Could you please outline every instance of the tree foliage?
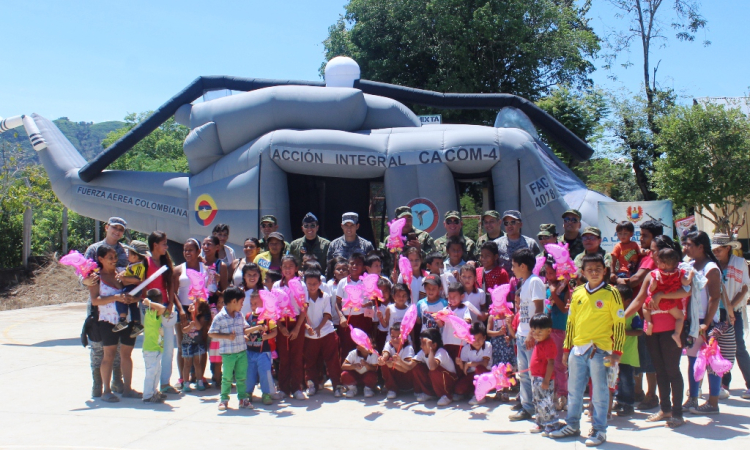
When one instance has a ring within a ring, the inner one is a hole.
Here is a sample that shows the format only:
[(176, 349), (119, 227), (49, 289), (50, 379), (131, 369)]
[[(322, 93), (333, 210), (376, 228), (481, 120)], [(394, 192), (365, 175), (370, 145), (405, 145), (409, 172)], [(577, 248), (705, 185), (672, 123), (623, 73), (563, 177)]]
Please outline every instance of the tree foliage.
[[(599, 39), (589, 25), (586, 15), (590, 6), (587, 0), (579, 7), (574, 0), (545, 0), (530, 2), (522, 0), (435, 0), (428, 2), (413, 0), (350, 0), (345, 7), (347, 13), (329, 28), (329, 37), (324, 41), (326, 62), (339, 54), (351, 57), (360, 65), (362, 78), (441, 92), (513, 93), (536, 101), (558, 84), (589, 85), (588, 75), (595, 69), (591, 61), (599, 49)], [(447, 119), (460, 123), (491, 123), (495, 113), (470, 111), (444, 111)], [(426, 108), (414, 108), (419, 112), (429, 112)]]
[(671, 113), (658, 121), (661, 131), (656, 139), (666, 155), (656, 162), (655, 189), (660, 195), (672, 199), (676, 206), (693, 207), (716, 226), (717, 230), (729, 233), (728, 226), (741, 206), (750, 198), (750, 121), (739, 109), (710, 104), (702, 105), (696, 104), (689, 107), (678, 107)]
[(597, 157), (581, 163), (577, 165), (573, 168), (574, 173), (585, 183), (588, 188), (606, 195), (619, 202), (639, 201), (644, 199), (635, 182), (634, 174), (631, 166), (627, 160), (621, 159), (612, 159), (604, 157)]
[[(160, 172), (189, 172), (187, 161), (183, 149), (183, 143), (189, 131), (187, 127), (177, 124), (172, 117), (142, 140), (112, 164), (109, 169)], [(120, 138), (138, 124), (149, 116), (151, 112), (137, 114), (133, 113), (125, 117), (126, 126), (117, 130), (110, 132), (102, 142), (102, 146), (106, 148)]]

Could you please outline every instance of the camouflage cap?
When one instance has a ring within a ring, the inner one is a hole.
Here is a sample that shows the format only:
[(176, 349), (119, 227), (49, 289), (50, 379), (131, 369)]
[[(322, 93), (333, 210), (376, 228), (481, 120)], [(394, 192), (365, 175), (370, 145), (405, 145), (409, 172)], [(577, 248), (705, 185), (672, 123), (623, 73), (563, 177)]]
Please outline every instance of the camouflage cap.
[(408, 217), (412, 217), (412, 212), (411, 207), (407, 206), (401, 206), (395, 209), (396, 219), (400, 218), (408, 216)]
[(489, 211), (484, 211), (483, 215), (482, 213), (482, 218), (489, 216), (499, 220), (501, 218), (499, 212), (495, 210), (487, 210)]
[(541, 224), (540, 226), (540, 230), (538, 233), (538, 237), (552, 237), (557, 236), (556, 225), (554, 224)]
[(265, 215), (261, 217), (260, 223), (267, 222), (273, 223), (274, 225), (278, 224), (276, 217), (273, 215)]
[(601, 239), (601, 232), (599, 228), (589, 226), (591, 227), (587, 227), (582, 231), (581, 235), (591, 234), (596, 236)]
[(581, 212), (575, 209), (568, 209), (570, 210), (566, 210), (562, 215), (562, 218), (569, 214), (572, 214), (578, 217), (579, 221), (582, 217), (582, 216)]
[(447, 220), (451, 218), (455, 218), (461, 220), (461, 216), (459, 212), (457, 211), (449, 211), (444, 214), (444, 220)]

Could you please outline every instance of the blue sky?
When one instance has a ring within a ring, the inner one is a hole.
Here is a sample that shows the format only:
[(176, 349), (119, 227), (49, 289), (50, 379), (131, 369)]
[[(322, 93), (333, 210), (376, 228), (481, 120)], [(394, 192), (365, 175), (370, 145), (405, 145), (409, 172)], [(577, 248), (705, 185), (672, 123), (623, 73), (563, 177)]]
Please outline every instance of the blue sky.
[[(52, 119), (64, 116), (76, 121), (120, 120), (127, 114), (156, 108), (200, 75), (229, 75), (252, 77), (316, 80), (323, 57), (323, 43), (329, 27), (343, 11), (345, 0), (287, 1), (270, 2), (250, 1), (193, 1), (65, 2), (40, 0), (32, 2), (4, 2), (0, 42), (5, 42), (0, 70), (0, 117), (35, 112)], [(750, 61), (746, 53), (750, 35), (747, 19), (750, 15), (750, 3), (745, 0), (703, 2), (702, 12), (709, 22), (709, 30), (700, 33), (699, 40), (710, 39), (713, 45), (704, 48), (700, 43), (680, 43), (671, 38), (666, 49), (657, 49), (652, 58), (661, 61), (658, 80), (687, 97), (718, 96), (741, 96), (750, 91)], [(643, 75), (637, 66), (617, 71), (618, 81), (608, 80), (606, 71), (600, 70), (592, 76), (595, 82), (610, 90), (623, 89), (638, 90)], [(625, 26), (605, 0), (596, 0), (591, 15), (596, 32), (603, 34), (607, 29)], [(641, 54), (636, 45), (630, 59), (638, 64)]]

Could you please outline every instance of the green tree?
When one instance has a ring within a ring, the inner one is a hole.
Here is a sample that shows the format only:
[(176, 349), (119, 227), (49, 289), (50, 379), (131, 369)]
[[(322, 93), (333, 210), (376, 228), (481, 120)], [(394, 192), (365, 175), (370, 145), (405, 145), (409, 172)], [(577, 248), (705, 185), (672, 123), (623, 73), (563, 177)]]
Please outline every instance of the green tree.
[[(171, 118), (138, 143), (111, 165), (109, 169), (120, 170), (147, 171), (156, 172), (189, 172), (187, 161), (183, 149), (183, 143), (189, 132), (188, 128), (176, 123), (173, 118)], [(126, 126), (109, 133), (102, 143), (102, 147), (106, 148), (120, 138), (138, 124), (149, 116), (151, 112), (137, 114), (133, 113), (125, 117)]]
[[(677, 40), (690, 42), (694, 41), (698, 31), (705, 28), (707, 22), (700, 12), (700, 2), (692, 0), (674, 0), (665, 6), (663, 0), (608, 0), (619, 12), (617, 17), (628, 22), (626, 27), (609, 35), (605, 41), (609, 51), (605, 58), (605, 68), (612, 68), (620, 55), (629, 55), (629, 48), (637, 41), (642, 49), (641, 67), (643, 74), (643, 90), (644, 100), (639, 108), (639, 115), (645, 119), (645, 126), (641, 126), (640, 121), (627, 114), (632, 111), (616, 109), (626, 115), (615, 114), (621, 123), (617, 135), (621, 142), (620, 149), (631, 159), (637, 182), (645, 200), (652, 200), (657, 197), (651, 186), (654, 164), (662, 155), (662, 151), (656, 143), (655, 137), (659, 132), (658, 118), (664, 114), (664, 108), (675, 101), (672, 91), (660, 89), (656, 79), (659, 64), (653, 65), (651, 58), (652, 44), (665, 46), (667, 41), (664, 30), (668, 27), (674, 29)], [(628, 67), (633, 65), (628, 59), (621, 66)], [(704, 45), (709, 45), (710, 41), (704, 41)]]
[(722, 105), (697, 104), (687, 107), (677, 107), (672, 113), (658, 120), (661, 131), (656, 139), (665, 156), (656, 162), (655, 189), (662, 196), (672, 199), (676, 206), (688, 208), (695, 207), (697, 212), (713, 223), (718, 231), (729, 232), (730, 223), (734, 221), (738, 211), (750, 196), (750, 120), (737, 108), (726, 108)]
[[(595, 69), (591, 61), (599, 49), (599, 40), (586, 19), (590, 1), (584, 1), (579, 8), (574, 0), (545, 0), (532, 2), (521, 0), (435, 0), (428, 2), (413, 0), (351, 0), (345, 6), (346, 12), (329, 30), (329, 36), (324, 42), (326, 62), (339, 54), (351, 57), (360, 65), (362, 78), (401, 85), (444, 92), (510, 93), (537, 100), (558, 84), (589, 85), (588, 75)], [(492, 123), (495, 112), (468, 111), (443, 111), (446, 119), (460, 123)], [(414, 108), (419, 112), (429, 112), (428, 108)]]
[(626, 159), (610, 159), (606, 157), (599, 157), (588, 160), (577, 165), (573, 169), (574, 173), (585, 183), (588, 188), (606, 195), (619, 202), (637, 201), (644, 200), (636, 184), (634, 175), (631, 164)]
[[(538, 101), (537, 105), (551, 115), (579, 137), (591, 145), (602, 137), (603, 132), (602, 119), (608, 112), (608, 107), (603, 93), (599, 89), (576, 90), (568, 86), (564, 85), (556, 88), (547, 96)], [(540, 131), (540, 137), (554, 152), (561, 160), (570, 166), (574, 164), (573, 158), (554, 141), (545, 137), (544, 133)]]

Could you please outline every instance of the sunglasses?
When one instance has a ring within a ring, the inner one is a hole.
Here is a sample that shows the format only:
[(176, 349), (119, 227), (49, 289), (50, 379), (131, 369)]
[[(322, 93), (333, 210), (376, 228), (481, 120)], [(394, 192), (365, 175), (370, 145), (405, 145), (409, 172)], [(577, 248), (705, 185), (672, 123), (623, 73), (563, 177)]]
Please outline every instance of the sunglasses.
[(587, 240), (597, 240), (601, 238), (599, 236), (587, 234), (582, 236), (582, 240), (586, 241)]
[(255, 249), (258, 247), (254, 245), (246, 245), (245, 244), (244, 249)]
[(577, 218), (567, 217), (563, 219), (565, 223), (571, 223), (575, 224), (580, 222), (579, 221)]
[(519, 223), (521, 222), (516, 220), (512, 220), (510, 221), (505, 221), (502, 223), (506, 226), (514, 226)]
[(272, 228), (274, 225), (270, 223), (263, 223), (259, 226), (261, 226), (261, 228)]
[(449, 225), (457, 225), (461, 222), (457, 219), (449, 219), (444, 222)]
[(538, 236), (538, 240), (552, 240), (556, 239), (555, 236)]
[(304, 224), (303, 227), (305, 229), (313, 229), (318, 227), (318, 225), (316, 224)]

